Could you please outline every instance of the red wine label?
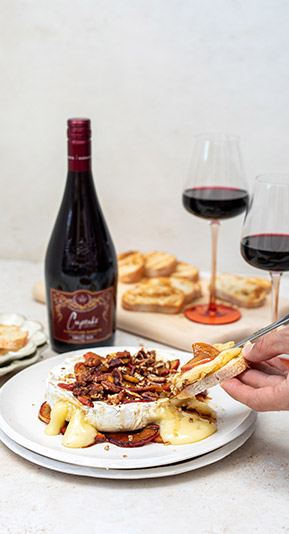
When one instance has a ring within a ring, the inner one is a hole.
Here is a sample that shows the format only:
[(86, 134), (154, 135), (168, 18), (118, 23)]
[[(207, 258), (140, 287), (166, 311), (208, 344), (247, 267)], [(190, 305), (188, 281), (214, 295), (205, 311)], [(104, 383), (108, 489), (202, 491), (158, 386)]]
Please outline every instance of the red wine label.
[(50, 293), (52, 320), (53, 337), (60, 341), (78, 344), (89, 344), (107, 339), (112, 335), (113, 321), (113, 308), (114, 304), (113, 293), (113, 287), (96, 292), (84, 290), (78, 290), (74, 292), (63, 292), (51, 288)]

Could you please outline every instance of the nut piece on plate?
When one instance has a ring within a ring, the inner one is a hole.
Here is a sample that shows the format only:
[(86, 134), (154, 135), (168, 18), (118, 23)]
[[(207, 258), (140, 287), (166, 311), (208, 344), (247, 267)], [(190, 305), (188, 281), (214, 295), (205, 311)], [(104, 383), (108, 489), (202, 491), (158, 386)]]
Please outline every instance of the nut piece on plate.
[(18, 350), (25, 346), (26, 342), (27, 344), (28, 332), (26, 331), (22, 331), (18, 326), (12, 325), (5, 325), (1, 324), (0, 327), (0, 349), (13, 350), (17, 351)]
[(194, 282), (188, 279), (179, 277), (175, 277), (173, 273), (169, 279), (170, 282), (173, 287), (178, 289), (182, 291), (184, 294), (184, 303), (186, 304), (197, 298), (201, 297), (202, 293), (201, 286), (199, 282)]
[(124, 293), (122, 297), (122, 307), (127, 310), (133, 311), (154, 312), (173, 314), (179, 313), (183, 306), (185, 298), (183, 292), (172, 286), (169, 278), (153, 278), (151, 279), (146, 279)]
[(261, 278), (253, 277), (243, 277), (227, 273), (224, 273), (217, 276), (216, 283), (216, 296), (221, 299), (225, 300), (242, 307), (253, 308), (261, 306), (265, 303), (266, 297), (271, 288), (271, 283), (268, 281)]
[(199, 270), (194, 266), (184, 262), (178, 262), (176, 266), (175, 270), (172, 274), (172, 276), (176, 278), (177, 277), (185, 278), (194, 281), (198, 281), (199, 275)]
[(144, 260), (143, 256), (140, 252), (136, 251), (130, 251), (118, 255), (117, 259), (118, 261), (118, 271), (119, 281), (125, 283), (134, 283), (139, 281), (143, 277), (144, 273)]
[(145, 266), (145, 276), (150, 277), (168, 276), (173, 273), (175, 269), (177, 264), (177, 260), (174, 255), (163, 252), (154, 251), (154, 252), (144, 254)]

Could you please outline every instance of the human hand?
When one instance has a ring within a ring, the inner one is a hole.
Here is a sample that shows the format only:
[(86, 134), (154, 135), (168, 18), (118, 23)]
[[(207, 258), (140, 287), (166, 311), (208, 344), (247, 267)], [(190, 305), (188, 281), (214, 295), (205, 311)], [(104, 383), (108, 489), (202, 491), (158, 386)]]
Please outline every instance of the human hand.
[(250, 362), (250, 368), (236, 378), (231, 379), (222, 383), (223, 389), (231, 396), (238, 401), (248, 406), (255, 411), (270, 411), (289, 410), (289, 369), (277, 356), (281, 354), (289, 354), (289, 326), (279, 331), (274, 332), (263, 337), (253, 345), (249, 345), (243, 348), (242, 354)]

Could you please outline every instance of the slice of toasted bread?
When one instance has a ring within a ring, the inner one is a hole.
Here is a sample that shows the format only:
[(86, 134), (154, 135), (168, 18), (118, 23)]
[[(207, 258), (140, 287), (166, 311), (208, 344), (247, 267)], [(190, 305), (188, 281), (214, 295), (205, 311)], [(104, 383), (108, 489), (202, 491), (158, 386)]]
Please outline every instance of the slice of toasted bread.
[(174, 255), (163, 252), (158, 252), (157, 251), (153, 252), (144, 254), (145, 266), (145, 276), (150, 277), (156, 277), (169, 276), (175, 270), (177, 263), (176, 257)]
[(144, 260), (143, 256), (140, 252), (136, 251), (130, 251), (118, 255), (117, 259), (118, 261), (118, 273), (119, 281), (125, 283), (134, 283), (140, 281), (144, 274)]
[(124, 309), (132, 311), (156, 312), (161, 313), (174, 314), (180, 312), (184, 303), (184, 295), (182, 291), (173, 287), (168, 278), (154, 278), (150, 279), (146, 279), (124, 293), (122, 297), (122, 305)]
[(176, 277), (172, 274), (169, 279), (172, 286), (180, 290), (184, 293), (184, 303), (186, 304), (197, 298), (201, 297), (202, 293), (201, 286), (199, 282), (194, 282), (186, 278)]
[(253, 277), (242, 277), (228, 273), (224, 273), (217, 276), (216, 283), (216, 296), (221, 299), (242, 307), (253, 308), (262, 306), (265, 302), (268, 291), (268, 284), (266, 284), (266, 280), (260, 279)]
[(0, 325), (0, 348), (8, 350), (18, 350), (22, 348), (26, 344), (28, 336), (28, 332), (21, 330), (18, 326), (12, 325)]
[(251, 276), (246, 278), (248, 282), (251, 282), (256, 284), (262, 287), (266, 292), (266, 293), (270, 293), (272, 285), (271, 281), (270, 280), (258, 277), (251, 277)]
[(171, 275), (176, 278), (177, 277), (185, 278), (194, 281), (198, 281), (199, 275), (199, 270), (194, 266), (184, 262), (178, 262), (174, 271)]
[(186, 398), (192, 396), (198, 395), (200, 393), (225, 381), (235, 377), (246, 370), (248, 366), (247, 360), (240, 354), (240, 355), (234, 358), (230, 361), (223, 367), (219, 369), (215, 372), (206, 376), (203, 378), (198, 380), (193, 383), (189, 383), (177, 394), (178, 398)]

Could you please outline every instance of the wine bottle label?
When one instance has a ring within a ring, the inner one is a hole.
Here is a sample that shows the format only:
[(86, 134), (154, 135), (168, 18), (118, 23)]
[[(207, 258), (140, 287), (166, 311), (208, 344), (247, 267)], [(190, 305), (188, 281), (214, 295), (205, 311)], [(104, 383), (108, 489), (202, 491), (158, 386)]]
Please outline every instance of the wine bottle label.
[(112, 335), (113, 329), (113, 321), (114, 291), (112, 286), (110, 288), (96, 292), (92, 292), (87, 290), (78, 290), (74, 292), (64, 292), (50, 288), (50, 293), (52, 320), (53, 337), (60, 341), (78, 344), (90, 343), (106, 340)]

